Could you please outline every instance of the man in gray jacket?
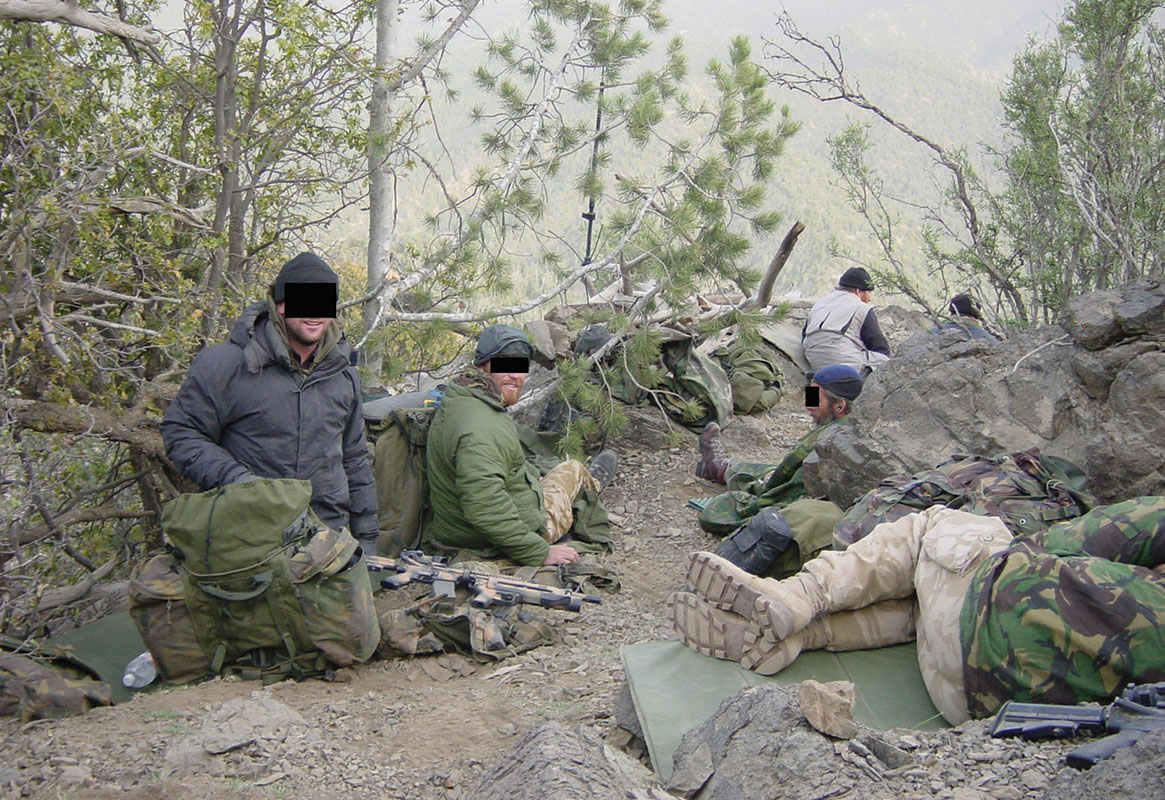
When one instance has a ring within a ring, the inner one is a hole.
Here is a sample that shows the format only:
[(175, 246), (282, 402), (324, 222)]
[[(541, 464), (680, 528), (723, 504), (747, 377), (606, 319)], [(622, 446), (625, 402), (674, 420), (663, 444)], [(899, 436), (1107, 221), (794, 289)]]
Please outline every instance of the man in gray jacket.
[(346, 526), (369, 552), (375, 552), (378, 524), (375, 485), (366, 447), (359, 380), (350, 362), (352, 351), (334, 320), (339, 277), (322, 259), (306, 251), (285, 263), (266, 298), (245, 308), (226, 342), (206, 347), (194, 360), (180, 390), (164, 416), (161, 429), (168, 457), (181, 471), (205, 490), (256, 477), (304, 479), (312, 483), (311, 505), (322, 522), (335, 529)]
[(847, 269), (840, 278), (836, 290), (820, 300), (812, 307), (802, 332), (802, 342), (806, 359), (814, 371), (830, 365), (841, 364), (853, 367), (864, 377), (890, 357), (889, 346), (881, 330), (870, 302), (873, 286), (868, 272), (860, 267)]

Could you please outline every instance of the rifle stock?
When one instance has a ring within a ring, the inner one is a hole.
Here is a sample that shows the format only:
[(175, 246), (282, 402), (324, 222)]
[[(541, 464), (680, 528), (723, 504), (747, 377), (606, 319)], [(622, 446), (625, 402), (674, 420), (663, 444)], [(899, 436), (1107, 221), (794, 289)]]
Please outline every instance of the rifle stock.
[(1108, 731), (1110, 735), (1078, 747), (1065, 756), (1065, 763), (1077, 769), (1086, 769), (1109, 757), (1119, 749), (1134, 744), (1142, 733), (1165, 728), (1165, 681), (1154, 684), (1130, 685), (1112, 704), (1102, 707), (1060, 706), (1009, 701), (1000, 708), (991, 730), (991, 737), (1019, 736), (1029, 740), (1069, 737), (1081, 731)]
[(432, 585), (435, 593), (451, 595), (455, 587), (460, 586), (472, 593), (471, 604), (478, 608), (527, 604), (579, 612), (584, 603), (602, 603), (598, 596), (571, 591), (533, 582), (524, 581), (508, 576), (479, 572), (447, 565), (444, 558), (427, 556), (419, 551), (403, 551), (397, 559), (366, 555), (366, 561), (370, 570), (389, 572), (380, 581), (382, 587), (395, 589), (416, 583)]

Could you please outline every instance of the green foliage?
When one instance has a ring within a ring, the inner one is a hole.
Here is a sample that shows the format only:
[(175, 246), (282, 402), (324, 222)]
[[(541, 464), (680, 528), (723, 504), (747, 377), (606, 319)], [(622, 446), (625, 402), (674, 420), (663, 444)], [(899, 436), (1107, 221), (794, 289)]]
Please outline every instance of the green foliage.
[(1164, 5), (1158, 0), (1079, 0), (1067, 10), (1057, 40), (1031, 43), (1017, 58), (1003, 97), (1010, 144), (1000, 156), (1009, 184), (1002, 198), (1001, 232), (1012, 242), (1013, 258), (1023, 263), (1033, 310), (1043, 310), (1049, 318), (1074, 294), (1119, 284), (1162, 269), (1165, 236), (1165, 176), (1159, 166), (1165, 156), (1165, 82), (1165, 43), (1152, 15)]
[[(949, 176), (943, 205), (929, 205), (891, 196), (867, 159), (873, 148), (869, 125), (852, 124), (830, 139), (831, 160), (851, 206), (860, 214), (881, 256), (874, 267), (881, 283), (903, 292), (927, 308), (935, 308), (955, 291), (971, 291), (994, 305), (1001, 320), (1013, 318), (1025, 324), (1053, 321), (1071, 297), (1162, 271), (1165, 240), (1165, 126), (1165, 35), (1152, 19), (1165, 4), (1159, 0), (1076, 0), (1067, 10), (1055, 40), (1031, 43), (1016, 58), (1002, 98), (1008, 140), (995, 155), (1007, 184), (1001, 191), (986, 186), (964, 149), (944, 148), (879, 111), (884, 120), (931, 149), (936, 164)], [(926, 268), (911, 268), (903, 254), (904, 216), (914, 216)], [(837, 89), (840, 77), (816, 75), (811, 78)], [(834, 254), (853, 258), (850, 246), (838, 243)], [(868, 110), (872, 104), (862, 96), (854, 103)]]

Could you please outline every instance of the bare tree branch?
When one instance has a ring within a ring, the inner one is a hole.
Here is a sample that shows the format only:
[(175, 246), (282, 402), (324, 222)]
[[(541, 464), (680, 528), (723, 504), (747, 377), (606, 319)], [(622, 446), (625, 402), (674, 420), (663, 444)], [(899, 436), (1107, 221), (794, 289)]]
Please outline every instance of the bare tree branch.
[(76, 0), (0, 0), (0, 19), (20, 20), (38, 22), (57, 22), (149, 45), (161, 42), (161, 36), (151, 27), (144, 28), (132, 25), (113, 17), (81, 9)]
[(764, 308), (770, 304), (772, 290), (776, 279), (786, 263), (800, 235), (805, 229), (805, 225), (798, 220), (787, 233), (767, 269), (754, 296), (745, 301), (741, 308)]

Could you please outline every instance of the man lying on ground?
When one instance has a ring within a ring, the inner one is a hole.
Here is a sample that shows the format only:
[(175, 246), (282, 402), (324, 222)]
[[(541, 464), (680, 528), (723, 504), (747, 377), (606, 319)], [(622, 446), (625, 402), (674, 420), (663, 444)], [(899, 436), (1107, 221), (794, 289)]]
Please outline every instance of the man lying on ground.
[(937, 506), (879, 526), (847, 550), (823, 552), (788, 580), (759, 579), (711, 553), (693, 553), (687, 575), (688, 591), (673, 593), (668, 604), (681, 641), (701, 654), (737, 661), (760, 674), (776, 674), (806, 649), (850, 650), (885, 646), (917, 639), (919, 666), (931, 700), (950, 724), (992, 714), (1007, 700), (1068, 704), (1113, 698), (1127, 683), (1165, 681), (1165, 497), (1151, 496), (1099, 508), (1030, 537), (1015, 538), (999, 520)]

